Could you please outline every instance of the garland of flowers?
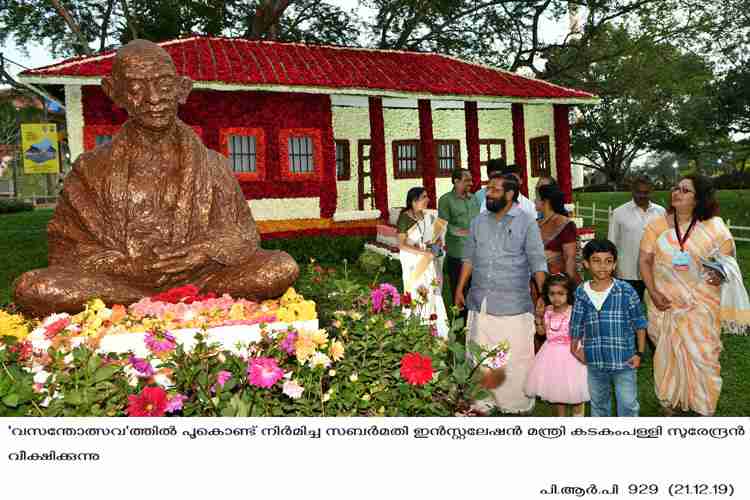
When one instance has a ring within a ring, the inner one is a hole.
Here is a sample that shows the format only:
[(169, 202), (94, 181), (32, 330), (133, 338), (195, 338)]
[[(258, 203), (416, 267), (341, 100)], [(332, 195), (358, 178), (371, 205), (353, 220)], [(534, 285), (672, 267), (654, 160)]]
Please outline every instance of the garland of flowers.
[(514, 103), (511, 107), (513, 132), (514, 156), (515, 165), (519, 167), (521, 171), (522, 184), (521, 189), (523, 195), (528, 195), (528, 181), (527, 168), (526, 145), (525, 130), (524, 109), (522, 104)]
[(572, 203), (572, 185), (570, 139), (569, 106), (565, 105), (553, 105), (554, 121), (555, 155), (557, 181), (562, 191), (565, 195), (565, 203)]
[(430, 100), (420, 99), (418, 103), (421, 155), (423, 184), (427, 191), (429, 198), (429, 208), (437, 208), (437, 203), (436, 184), (437, 164), (435, 156), (435, 152), (432, 125), (433, 127), (431, 105)]
[(371, 140), (370, 155), (370, 165), (371, 179), (375, 200), (375, 208), (381, 212), (381, 217), (388, 213), (388, 184), (386, 167), (385, 148), (385, 130), (383, 113), (382, 98), (374, 97), (369, 97), (368, 101), (369, 105), (370, 135)]
[(464, 103), (466, 136), (466, 143), (468, 159), (468, 166), (472, 175), (473, 183), (472, 190), (477, 192), (481, 187), (480, 153), (479, 136), (479, 128), (478, 109), (477, 102), (472, 102), (468, 101)]

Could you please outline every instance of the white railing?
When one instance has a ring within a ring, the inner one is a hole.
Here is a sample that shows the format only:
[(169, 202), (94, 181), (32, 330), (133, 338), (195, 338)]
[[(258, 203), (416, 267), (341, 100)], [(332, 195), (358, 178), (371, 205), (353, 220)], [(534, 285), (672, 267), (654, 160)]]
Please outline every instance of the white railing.
[[(595, 202), (590, 206), (576, 204), (575, 209), (575, 213), (577, 217), (584, 219), (584, 222), (591, 221), (591, 225), (596, 225), (597, 222), (605, 222), (608, 224), (612, 215), (613, 207), (608, 205), (607, 208), (598, 208)], [(731, 231), (735, 241), (750, 242), (750, 227), (744, 226), (733, 226), (728, 218), (725, 222), (730, 231)]]

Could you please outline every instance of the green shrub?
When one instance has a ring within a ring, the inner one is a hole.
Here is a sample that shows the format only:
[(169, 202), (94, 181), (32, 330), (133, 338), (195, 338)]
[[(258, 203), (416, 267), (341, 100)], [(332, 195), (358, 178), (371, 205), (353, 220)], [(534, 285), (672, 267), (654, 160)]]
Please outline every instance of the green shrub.
[(345, 259), (349, 262), (355, 262), (364, 249), (364, 244), (370, 239), (363, 237), (302, 237), (290, 239), (278, 239), (264, 240), (261, 245), (264, 249), (275, 250), (282, 250), (290, 254), (302, 266), (311, 256), (315, 256), (315, 260), (323, 264), (339, 264)]
[(0, 214), (14, 213), (19, 212), (28, 211), (32, 211), (34, 207), (31, 203), (19, 200), (11, 199), (0, 199)]

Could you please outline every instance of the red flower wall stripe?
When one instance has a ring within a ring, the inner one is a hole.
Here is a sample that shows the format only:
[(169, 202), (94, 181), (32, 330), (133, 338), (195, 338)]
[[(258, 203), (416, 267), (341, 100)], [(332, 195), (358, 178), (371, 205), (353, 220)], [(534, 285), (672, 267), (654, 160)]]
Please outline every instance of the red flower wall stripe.
[(565, 199), (566, 203), (572, 203), (572, 191), (570, 137), (569, 106), (565, 105), (554, 105), (554, 112), (555, 153), (556, 161), (556, 171), (558, 184), (565, 195)]
[(423, 184), (429, 197), (429, 207), (434, 209), (437, 205), (436, 184), (437, 167), (436, 160), (432, 126), (433, 126), (430, 100), (419, 99), (418, 104), (421, 154), (423, 179)]
[(526, 152), (525, 123), (523, 104), (514, 103), (511, 108), (512, 116), (513, 141), (514, 145), (514, 162), (521, 170), (521, 175), (523, 184), (521, 190), (524, 195), (528, 196), (528, 172)]
[(373, 187), (376, 209), (380, 210), (382, 218), (388, 218), (388, 206), (387, 179), (385, 155), (385, 138), (382, 99), (375, 97), (369, 97), (369, 104), (370, 136), (371, 141), (370, 156), (371, 181)]
[(466, 134), (466, 142), (468, 158), (468, 167), (472, 174), (473, 184), (472, 189), (475, 191), (481, 188), (480, 154), (479, 137), (478, 106), (476, 102), (468, 102), (464, 102)]

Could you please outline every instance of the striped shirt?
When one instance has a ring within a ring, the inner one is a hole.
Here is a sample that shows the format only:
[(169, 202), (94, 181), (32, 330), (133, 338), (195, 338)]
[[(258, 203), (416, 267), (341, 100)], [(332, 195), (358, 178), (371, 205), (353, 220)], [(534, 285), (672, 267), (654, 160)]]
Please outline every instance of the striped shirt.
[(630, 284), (614, 278), (612, 289), (599, 311), (596, 308), (581, 285), (576, 289), (573, 310), (570, 322), (571, 338), (582, 339), (587, 365), (600, 370), (619, 370), (629, 368), (627, 362), (636, 352), (636, 330), (647, 329), (647, 322), (637, 294)]

